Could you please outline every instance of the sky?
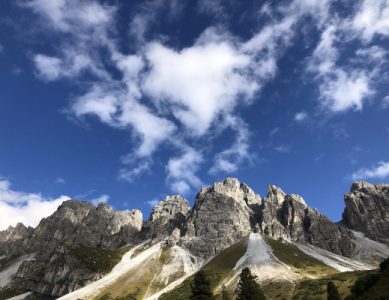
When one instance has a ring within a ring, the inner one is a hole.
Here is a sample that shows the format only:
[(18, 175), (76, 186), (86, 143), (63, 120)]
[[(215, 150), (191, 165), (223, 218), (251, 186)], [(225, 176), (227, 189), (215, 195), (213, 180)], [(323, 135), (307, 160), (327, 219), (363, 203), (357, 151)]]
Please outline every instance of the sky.
[(95, 204), (105, 202), (117, 209), (141, 209), (146, 220), (153, 206), (169, 194), (182, 194), (192, 205), (199, 188), (230, 176), (237, 177), (264, 197), (269, 184), (277, 185), (287, 192), (301, 195), (307, 203), (335, 221), (340, 219), (344, 207), (343, 196), (353, 181), (363, 180), (374, 183), (389, 182), (389, 0), (298, 0), (284, 1), (192, 0), (103, 1), (91, 0), (18, 0), (0, 2), (0, 230), (20, 222), (35, 227), (40, 219), (53, 213), (63, 200), (71, 198), (88, 200)]

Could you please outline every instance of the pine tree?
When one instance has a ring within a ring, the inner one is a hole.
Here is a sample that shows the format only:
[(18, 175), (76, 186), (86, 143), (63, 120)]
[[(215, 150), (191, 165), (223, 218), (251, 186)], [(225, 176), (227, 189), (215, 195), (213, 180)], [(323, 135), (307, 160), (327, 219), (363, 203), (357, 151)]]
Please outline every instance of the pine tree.
[(330, 280), (327, 284), (327, 299), (330, 300), (341, 300), (341, 298), (337, 288), (333, 282), (331, 281)]
[(215, 299), (212, 290), (210, 283), (205, 273), (205, 272), (200, 270), (200, 271), (196, 273), (194, 279), (194, 283), (191, 287), (192, 294), (190, 298), (190, 299), (199, 300), (211, 300)]
[(264, 300), (266, 299), (261, 289), (259, 284), (256, 281), (257, 276), (251, 274), (251, 273), (250, 269), (246, 267), (242, 271), (240, 276), (240, 280), (238, 284), (236, 292), (237, 292), (237, 299), (240, 300)]

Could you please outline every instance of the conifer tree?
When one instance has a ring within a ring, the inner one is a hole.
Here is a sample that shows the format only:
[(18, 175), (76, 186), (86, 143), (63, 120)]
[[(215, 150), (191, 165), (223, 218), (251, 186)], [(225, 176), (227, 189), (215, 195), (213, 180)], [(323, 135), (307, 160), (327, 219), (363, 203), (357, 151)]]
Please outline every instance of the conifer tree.
[(337, 288), (333, 282), (331, 281), (330, 280), (327, 284), (327, 300), (341, 300), (341, 298)]
[(194, 280), (194, 284), (192, 286), (191, 284), (191, 289), (192, 293), (190, 299), (197, 300), (215, 300), (210, 283), (204, 271), (201, 270), (195, 274)]
[(240, 276), (240, 280), (238, 284), (236, 292), (237, 292), (237, 299), (240, 300), (264, 300), (266, 299), (261, 289), (259, 284), (256, 281), (257, 276), (251, 274), (251, 273), (250, 269), (246, 267), (242, 271)]

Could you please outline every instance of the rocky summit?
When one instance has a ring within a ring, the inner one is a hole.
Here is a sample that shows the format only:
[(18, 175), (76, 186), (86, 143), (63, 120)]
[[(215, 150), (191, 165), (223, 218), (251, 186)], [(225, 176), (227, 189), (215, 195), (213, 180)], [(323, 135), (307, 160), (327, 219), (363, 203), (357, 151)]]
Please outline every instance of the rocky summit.
[(372, 184), (365, 182), (356, 182), (352, 184), (350, 192), (345, 194), (345, 202), (346, 206), (344, 211), (342, 220), (343, 224), (352, 229), (358, 231), (365, 233), (369, 237), (375, 240), (380, 240), (389, 243), (389, 184)]
[[(150, 269), (161, 274), (155, 292), (183, 276), (201, 268), (203, 263), (212, 261), (233, 247), (248, 261), (255, 262), (265, 261), (269, 254), (265, 251), (260, 258), (249, 258), (251, 254), (244, 254), (237, 245), (246, 245), (249, 237), (258, 247), (264, 243), (259, 237), (269, 239), (271, 245), (277, 242), (281, 243), (278, 247), (292, 247), (301, 249), (306, 255), (323, 256), (323, 262), (339, 257), (339, 270), (366, 269), (367, 264), (375, 264), (389, 253), (389, 248), (384, 244), (389, 238), (389, 185), (375, 185), (363, 182), (354, 183), (344, 199), (346, 205), (341, 222), (335, 223), (315, 209), (311, 208), (303, 198), (295, 194), (288, 194), (275, 185), (269, 185), (266, 197), (262, 197), (245, 184), (234, 178), (227, 178), (208, 187), (202, 187), (191, 208), (189, 201), (178, 195), (169, 196), (157, 203), (146, 222), (139, 210), (116, 211), (106, 204), (100, 204), (96, 207), (88, 202), (77, 200), (64, 201), (54, 214), (42, 220), (36, 228), (27, 228), (21, 223), (0, 233), (0, 282), (6, 282), (0, 288), (0, 300), (2, 290), (30, 291), (40, 295), (59, 297), (81, 288), (101, 278), (120, 262), (117, 270), (124, 270), (128, 259), (128, 270), (134, 267), (136, 260), (150, 257)], [(1, 275), (7, 271), (8, 281), (2, 280)], [(133, 273), (134, 281), (139, 289), (142, 283), (136, 280)], [(294, 282), (302, 274), (291, 275)], [(272, 262), (274, 268), (280, 262)], [(151, 293), (153, 289), (147, 288), (147, 293)], [(93, 299), (88, 296), (80, 299)], [(331, 269), (336, 264), (330, 263)], [(251, 247), (250, 241), (247, 250)]]

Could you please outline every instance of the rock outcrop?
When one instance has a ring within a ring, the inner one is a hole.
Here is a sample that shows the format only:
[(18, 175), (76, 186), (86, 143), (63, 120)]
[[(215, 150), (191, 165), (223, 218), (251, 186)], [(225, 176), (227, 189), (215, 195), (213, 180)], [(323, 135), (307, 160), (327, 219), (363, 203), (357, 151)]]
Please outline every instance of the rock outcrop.
[(7, 256), (10, 254), (15, 257), (23, 253), (30, 238), (33, 233), (33, 228), (24, 226), (22, 223), (18, 223), (15, 227), (9, 226), (5, 231), (0, 231), (0, 256)]
[[(23, 254), (34, 253), (34, 260), (26, 261), (21, 264), (11, 286), (36, 292), (43, 295), (59, 296), (74, 290), (102, 276), (102, 270), (81, 262), (97, 262), (77, 255), (89, 255), (88, 251), (99, 254), (104, 259), (125, 245), (135, 245), (150, 239), (154, 242), (166, 239), (167, 244), (180, 246), (187, 249), (198, 258), (206, 260), (245, 238), (252, 232), (258, 232), (276, 239), (282, 239), (298, 243), (307, 243), (334, 253), (349, 257), (361, 257), (361, 253), (368, 258), (372, 251), (370, 246), (372, 241), (363, 237), (362, 233), (353, 233), (352, 229), (365, 233), (368, 237), (380, 241), (387, 241), (389, 237), (389, 185), (374, 185), (366, 183), (354, 183), (350, 192), (345, 195), (346, 208), (343, 214), (343, 221), (339, 224), (334, 223), (315, 209), (308, 206), (301, 196), (286, 193), (274, 185), (269, 186), (267, 196), (263, 199), (245, 184), (234, 178), (227, 178), (221, 182), (215, 182), (211, 187), (203, 187), (197, 195), (192, 209), (187, 200), (177, 195), (167, 197), (155, 206), (148, 220), (143, 222), (141, 211), (115, 211), (109, 206), (103, 203), (96, 207), (87, 202), (73, 200), (64, 202), (54, 214), (42, 220), (36, 228), (28, 228), (21, 224), (0, 232), (0, 256), (19, 257)], [(381, 249), (382, 244), (374, 242), (377, 247)]]
[(352, 184), (350, 192), (345, 194), (344, 198), (346, 207), (343, 213), (342, 223), (346, 226), (354, 230), (362, 232), (368, 237), (375, 240), (389, 243), (389, 184), (371, 184), (364, 182), (357, 182)]
[(272, 185), (268, 189), (268, 195), (263, 201), (261, 212), (260, 228), (263, 233), (274, 238), (280, 238), (297, 242), (307, 242), (311, 244), (338, 254), (350, 257), (353, 253), (354, 245), (352, 242), (352, 233), (348, 230), (341, 227), (335, 224), (330, 220), (315, 209), (308, 207), (302, 197), (294, 194), (289, 195), (276, 186)]
[(228, 178), (221, 182), (216, 182), (212, 187), (203, 187), (200, 192), (196, 197), (195, 204), (186, 222), (184, 235), (181, 240), (181, 244), (188, 248), (194, 255), (204, 258), (209, 258), (227, 247), (237, 242), (248, 235), (254, 228), (256, 221), (257, 223), (256, 215), (259, 208), (261, 199), (246, 185), (233, 178)]
[(99, 204), (97, 208), (88, 202), (70, 200), (63, 203), (54, 214), (42, 220), (28, 239), (24, 240), (23, 252), (36, 252), (35, 260), (26, 261), (20, 266), (13, 284), (16, 288), (34, 291), (40, 294), (55, 296), (60, 296), (82, 286), (85, 282), (99, 278), (102, 274), (95, 270), (83, 267), (73, 254), (72, 250), (80, 247), (86, 251), (90, 249), (116, 249), (127, 244), (139, 242), (139, 233), (142, 227), (142, 214), (139, 210), (125, 211), (115, 211), (106, 204)]
[(9, 226), (6, 230), (2, 231), (0, 231), (0, 243), (9, 242), (11, 242), (24, 239), (29, 238), (33, 232), (33, 228), (31, 227), (27, 227), (23, 224), (22, 223), (18, 223), (15, 227), (11, 226)]
[[(142, 231), (143, 238), (148, 239), (161, 239), (165, 237), (170, 236), (175, 229), (179, 234), (183, 228), (183, 225), (187, 215), (191, 208), (188, 201), (179, 195), (167, 196), (163, 201), (161, 201), (154, 207), (148, 220), (145, 224)], [(173, 240), (176, 240), (176, 236), (173, 236)]]

